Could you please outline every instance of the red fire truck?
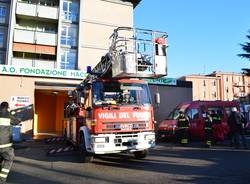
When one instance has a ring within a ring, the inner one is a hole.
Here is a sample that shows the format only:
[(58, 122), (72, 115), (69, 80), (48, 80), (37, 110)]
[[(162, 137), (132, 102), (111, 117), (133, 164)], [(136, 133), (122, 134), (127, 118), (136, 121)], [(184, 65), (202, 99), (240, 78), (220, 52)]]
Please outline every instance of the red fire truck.
[(154, 127), (155, 123), (152, 102), (150, 92), (147, 83), (141, 78), (158, 78), (166, 75), (166, 53), (167, 45), (166, 43), (167, 33), (148, 30), (121, 27), (116, 29), (111, 37), (112, 41), (109, 51), (93, 69), (88, 68), (89, 74), (79, 86), (70, 94), (71, 98), (65, 106), (65, 117), (64, 126), (67, 139), (79, 148), (83, 162), (88, 162), (92, 160), (94, 154), (102, 154), (126, 152), (133, 153), (136, 158), (145, 158), (149, 148), (155, 147), (155, 136)]
[(213, 125), (213, 136), (215, 141), (223, 141), (225, 137), (229, 132), (229, 128), (227, 122), (227, 120), (232, 108), (235, 107), (239, 110), (239, 103), (236, 101), (191, 101), (193, 102), (182, 103), (178, 105), (177, 106), (169, 115), (168, 117), (159, 124), (159, 129), (158, 133), (161, 138), (168, 137), (172, 137), (176, 136), (176, 126), (177, 122), (176, 120), (179, 114), (179, 111), (183, 111), (189, 118), (190, 122), (189, 133), (190, 137), (193, 138), (204, 139), (205, 134), (204, 133), (204, 120), (202, 116), (203, 111), (204, 112), (215, 112), (220, 116), (221, 120), (221, 124), (216, 125), (218, 124)]

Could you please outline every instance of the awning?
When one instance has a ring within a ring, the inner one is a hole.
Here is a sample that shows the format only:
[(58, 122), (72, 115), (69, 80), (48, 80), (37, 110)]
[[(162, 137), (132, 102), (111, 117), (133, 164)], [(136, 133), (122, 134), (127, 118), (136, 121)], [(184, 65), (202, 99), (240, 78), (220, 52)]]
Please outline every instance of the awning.
[(38, 90), (49, 90), (64, 91), (69, 91), (74, 90), (79, 82), (77, 81), (69, 84), (61, 83), (56, 83), (40, 82), (35, 82), (35, 89)]
[(22, 52), (32, 53), (43, 54), (52, 55), (56, 55), (56, 47), (54, 46), (50, 46), (40, 45), (24, 43), (18, 43), (14, 42), (13, 45), (13, 51)]

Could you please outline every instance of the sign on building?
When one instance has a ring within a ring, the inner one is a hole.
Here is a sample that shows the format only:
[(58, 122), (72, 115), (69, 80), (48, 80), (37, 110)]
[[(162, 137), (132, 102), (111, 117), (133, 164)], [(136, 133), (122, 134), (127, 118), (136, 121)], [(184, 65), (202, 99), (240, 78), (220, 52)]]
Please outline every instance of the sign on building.
[(171, 78), (163, 77), (162, 78), (152, 79), (147, 79), (145, 80), (149, 83), (147, 84), (163, 85), (177, 85), (177, 80), (175, 78)]
[(83, 79), (86, 77), (87, 73), (83, 71), (77, 70), (72, 70), (54, 69), (48, 69), (32, 67), (24, 67), (8, 65), (0, 65), (0, 74), (7, 75), (15, 75), (40, 77), (57, 78), (76, 79)]
[(11, 109), (16, 108), (24, 107), (29, 105), (31, 104), (30, 99), (30, 97), (28, 96), (11, 96), (10, 103), (10, 107)]

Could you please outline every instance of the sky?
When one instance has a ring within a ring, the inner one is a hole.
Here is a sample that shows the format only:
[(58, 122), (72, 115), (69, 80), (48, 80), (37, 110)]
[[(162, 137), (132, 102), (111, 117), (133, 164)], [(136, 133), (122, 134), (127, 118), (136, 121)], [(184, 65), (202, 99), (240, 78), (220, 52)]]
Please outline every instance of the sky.
[(233, 72), (242, 72), (241, 68), (250, 68), (250, 61), (239, 57), (236, 55), (243, 52), (239, 44), (247, 41), (246, 35), (250, 29), (250, 0), (142, 0), (140, 4), (135, 8), (134, 15), (134, 23), (135, 27), (163, 31), (168, 32), (168, 42), (169, 46), (168, 51), (168, 77), (172, 77), (177, 78), (185, 75), (196, 74), (208, 74), (214, 71)]

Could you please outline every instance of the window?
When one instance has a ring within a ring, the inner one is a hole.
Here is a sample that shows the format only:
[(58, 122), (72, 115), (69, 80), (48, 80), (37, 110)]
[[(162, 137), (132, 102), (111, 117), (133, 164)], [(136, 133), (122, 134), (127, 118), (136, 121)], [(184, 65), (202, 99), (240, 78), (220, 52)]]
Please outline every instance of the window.
[(1, 5), (0, 6), (0, 23), (6, 23), (6, 7)]
[(0, 27), (0, 48), (6, 48), (7, 46), (6, 40), (7, 32), (7, 28), (5, 27)]
[(36, 4), (36, 0), (21, 0), (19, 1), (31, 4)]
[(213, 80), (212, 82), (212, 86), (216, 86), (216, 80)]
[(206, 93), (207, 92), (203, 91), (203, 98), (206, 98)]
[(223, 111), (222, 107), (208, 107), (208, 112), (211, 114), (215, 113), (219, 115), (221, 118), (224, 117)]
[(77, 51), (73, 49), (64, 49), (66, 50), (62, 50), (61, 57), (61, 69), (68, 69), (72, 70), (76, 69), (77, 52)]
[(95, 105), (100, 105), (115, 104), (119, 105), (138, 104), (142, 104), (144, 105), (151, 104), (151, 100), (149, 90), (147, 85), (145, 84), (122, 83), (119, 82), (95, 82), (93, 86), (93, 101)]
[(66, 45), (67, 45), (67, 30), (68, 30), (67, 26), (62, 26), (61, 37), (61, 44)]
[(4, 34), (0, 29), (0, 48), (3, 48), (4, 46)]
[(226, 82), (230, 81), (229, 80), (228, 76), (226, 76)]
[(207, 81), (203, 80), (203, 86), (206, 86), (206, 82)]
[(61, 44), (64, 45), (69, 46), (76, 47), (78, 43), (77, 42), (78, 33), (77, 29), (78, 31), (78, 26), (74, 25), (64, 25), (63, 27), (62, 25), (61, 40)]
[(237, 108), (235, 107), (225, 107), (225, 111), (228, 117), (231, 113), (233, 108)]
[(187, 111), (187, 115), (191, 120), (194, 119), (198, 119), (199, 117), (199, 113), (198, 109), (190, 109)]
[(40, 0), (38, 3), (38, 4), (46, 6), (58, 6), (58, 1), (52, 0), (54, 1), (48, 0)]
[(226, 87), (226, 93), (229, 93), (229, 89), (230, 88)]
[(31, 4), (37, 4), (45, 6), (58, 6), (59, 4), (58, 0), (52, 0), (54, 1), (48, 0), (18, 0), (18, 1)]
[(50, 33), (54, 34), (57, 33), (57, 26), (56, 24), (47, 22), (47, 23), (39, 21), (33, 21), (32, 24), (27, 20), (23, 20), (17, 19), (16, 23), (17, 21), (16, 27), (17, 29), (26, 30), (42, 32)]
[(44, 26), (44, 32), (51, 33), (56, 33), (56, 31), (57, 33), (56, 28), (48, 26)]
[(214, 90), (212, 93), (212, 97), (215, 98), (216, 98), (216, 92)]
[(179, 112), (181, 111), (185, 112), (187, 110), (184, 108), (179, 108), (181, 109), (177, 108), (175, 109), (171, 112), (170, 113), (167, 118), (168, 119), (172, 120), (177, 119), (178, 115), (179, 117)]
[(66, 20), (74, 22), (78, 22), (79, 3), (74, 1), (73, 2), (65, 0), (64, 0), (63, 5), (63, 19)]
[(0, 64), (5, 64), (5, 52), (0, 52)]

